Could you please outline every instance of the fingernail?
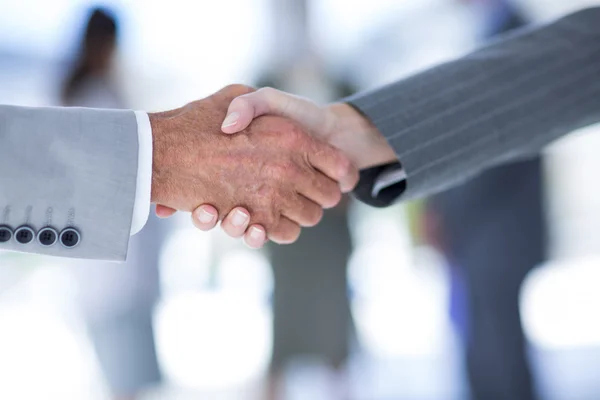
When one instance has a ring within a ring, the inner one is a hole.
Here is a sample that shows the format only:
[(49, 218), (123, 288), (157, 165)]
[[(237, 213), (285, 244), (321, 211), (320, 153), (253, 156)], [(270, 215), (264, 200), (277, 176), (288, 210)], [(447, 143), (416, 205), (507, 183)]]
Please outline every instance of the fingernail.
[(204, 224), (209, 223), (213, 221), (215, 217), (216, 216), (207, 211), (202, 209), (203, 210), (200, 210), (198, 218), (199, 222)]
[(230, 113), (225, 119), (222, 125), (222, 129), (223, 128), (229, 127), (235, 125), (238, 121), (239, 117), (239, 113), (237, 112), (232, 112), (234, 113)]
[(240, 227), (246, 224), (248, 220), (248, 215), (243, 212), (239, 210), (236, 210), (231, 220), (231, 222), (233, 226)]
[(264, 234), (263, 230), (256, 227), (252, 227), (250, 231), (250, 237), (253, 239), (258, 239), (262, 238)]
[(345, 194), (351, 191), (346, 183), (340, 183), (339, 187), (341, 192)]

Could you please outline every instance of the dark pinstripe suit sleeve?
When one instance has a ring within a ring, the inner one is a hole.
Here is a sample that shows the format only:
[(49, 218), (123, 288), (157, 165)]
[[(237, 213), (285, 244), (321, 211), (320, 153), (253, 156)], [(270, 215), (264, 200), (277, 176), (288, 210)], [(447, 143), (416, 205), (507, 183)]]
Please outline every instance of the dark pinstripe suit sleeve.
[(403, 200), (426, 196), (459, 183), (490, 167), (537, 153), (547, 144), (574, 130), (600, 121), (600, 6), (574, 13), (548, 25), (523, 30), (507, 35), (464, 57), (438, 66), (409, 78), (370, 92), (359, 94), (345, 100), (363, 113), (373, 122), (395, 150), (407, 174), (407, 181), (376, 199), (369, 194), (377, 175), (377, 170), (365, 171), (356, 193), (361, 200), (376, 206), (388, 205), (399, 198)]

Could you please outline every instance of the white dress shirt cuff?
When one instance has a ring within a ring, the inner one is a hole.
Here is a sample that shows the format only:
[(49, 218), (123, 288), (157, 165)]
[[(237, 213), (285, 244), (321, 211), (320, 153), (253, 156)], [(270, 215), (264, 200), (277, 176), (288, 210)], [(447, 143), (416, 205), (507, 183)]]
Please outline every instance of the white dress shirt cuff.
[(136, 120), (137, 120), (139, 151), (138, 152), (138, 166), (136, 188), (136, 192), (131, 230), (131, 235), (134, 235), (143, 229), (148, 219), (150, 211), (152, 171), (152, 163), (153, 149), (151, 124), (147, 113), (140, 111), (135, 111)]
[(399, 165), (394, 165), (389, 167), (379, 174), (378, 178), (373, 186), (371, 195), (375, 198), (378, 197), (382, 190), (386, 189), (403, 181), (407, 179), (405, 170)]

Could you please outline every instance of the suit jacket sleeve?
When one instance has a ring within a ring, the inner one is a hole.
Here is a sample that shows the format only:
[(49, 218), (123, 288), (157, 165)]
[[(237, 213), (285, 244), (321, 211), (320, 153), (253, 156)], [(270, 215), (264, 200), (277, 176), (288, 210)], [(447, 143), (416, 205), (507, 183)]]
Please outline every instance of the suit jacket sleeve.
[[(7, 241), (7, 234), (0, 238), (0, 249), (75, 258), (120, 261), (126, 258), (135, 198), (138, 161), (138, 138), (135, 112), (73, 108), (31, 108), (8, 106), (0, 106), (0, 227), (12, 229), (13, 235)], [(37, 236), (46, 226), (58, 233), (54, 244), (51, 235), (42, 240)], [(35, 236), (30, 242), (27, 232), (21, 239), (16, 233), (20, 227), (28, 227)], [(69, 236), (63, 244), (61, 233), (66, 229), (74, 229)]]
[(376, 206), (387, 206), (399, 198), (403, 200), (426, 196), (457, 184), (490, 167), (537, 153), (550, 142), (574, 130), (600, 121), (600, 8), (596, 7), (574, 13), (548, 25), (521, 30), (503, 37), (483, 48), (457, 60), (443, 64), (409, 78), (376, 90), (345, 99), (370, 119), (387, 139), (396, 152), (407, 176), (407, 180), (373, 198), (371, 190), (381, 168), (364, 172), (356, 194), (362, 200)]

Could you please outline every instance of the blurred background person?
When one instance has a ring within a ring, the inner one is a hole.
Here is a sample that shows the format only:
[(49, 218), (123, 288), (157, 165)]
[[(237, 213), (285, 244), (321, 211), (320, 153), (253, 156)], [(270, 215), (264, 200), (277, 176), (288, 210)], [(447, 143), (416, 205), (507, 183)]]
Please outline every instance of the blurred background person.
[(274, 281), (273, 304), (273, 345), (267, 387), (267, 400), (286, 399), (286, 370), (295, 365), (302, 367), (303, 361), (314, 368), (315, 364), (325, 366), (323, 377), (326, 383), (323, 392), (329, 394), (325, 398), (335, 400), (349, 400), (350, 396), (345, 367), (350, 354), (354, 330), (348, 295), (347, 266), (352, 246), (346, 215), (346, 206), (326, 211), (321, 224), (302, 235), (297, 244), (289, 246), (269, 246)]
[(73, 106), (107, 108), (125, 108), (125, 101), (113, 76), (113, 63), (117, 53), (119, 29), (116, 17), (108, 9), (98, 8), (93, 8), (86, 23), (78, 52), (62, 88), (61, 97), (63, 104), (67, 106)]
[[(122, 400), (136, 399), (142, 391), (160, 383), (161, 377), (156, 354), (153, 325), (153, 313), (159, 290), (158, 262), (165, 231), (165, 222), (159, 222), (152, 211), (144, 230), (130, 239), (130, 253), (125, 264), (100, 262), (86, 263), (75, 267), (84, 315), (99, 364), (107, 384), (115, 399)], [(111, 75), (118, 42), (119, 27), (116, 17), (107, 9), (95, 8), (90, 11), (79, 52), (62, 90), (63, 105), (99, 108), (125, 108), (125, 102), (117, 84)]]
[[(467, 371), (473, 399), (482, 400), (506, 399), (531, 400), (536, 398), (527, 352), (527, 344), (520, 317), (520, 292), (523, 281), (530, 271), (545, 260), (547, 231), (543, 203), (543, 175), (541, 157), (531, 159), (490, 170), (461, 186), (432, 197), (427, 204), (429, 241), (445, 255), (450, 272), (451, 290), (450, 313), (465, 346)], [(526, 25), (526, 21), (508, 0), (460, 0), (471, 6), (483, 22), (482, 37), (486, 39)]]
[[(273, 273), (273, 344), (266, 389), (268, 400), (288, 399), (286, 372), (292, 367), (308, 363), (308, 367), (315, 367), (315, 363), (324, 366), (322, 393), (327, 393), (325, 398), (335, 400), (349, 400), (351, 396), (345, 369), (355, 335), (348, 293), (347, 265), (353, 249), (348, 218), (349, 199), (345, 198), (337, 208), (325, 211), (323, 218), (316, 227), (304, 231), (297, 242), (289, 246), (268, 245), (268, 251)], [(258, 82), (258, 87), (273, 87), (326, 103), (353, 93), (351, 84), (333, 77), (328, 73), (322, 60), (313, 50), (310, 42), (307, 2), (283, 1), (275, 5), (285, 21), (295, 18), (294, 30), (277, 22), (275, 26), (278, 39), (274, 44), (274, 54), (283, 55), (293, 43), (294, 49)]]

